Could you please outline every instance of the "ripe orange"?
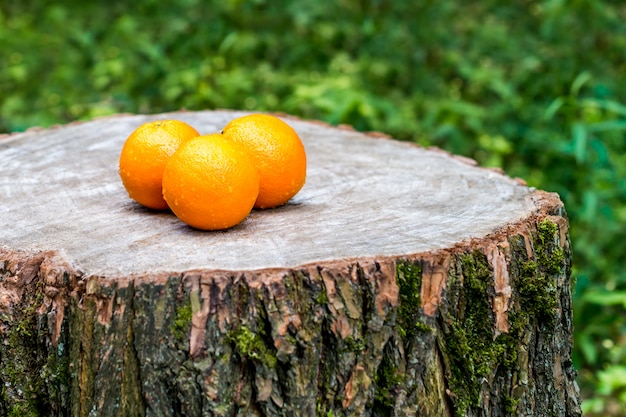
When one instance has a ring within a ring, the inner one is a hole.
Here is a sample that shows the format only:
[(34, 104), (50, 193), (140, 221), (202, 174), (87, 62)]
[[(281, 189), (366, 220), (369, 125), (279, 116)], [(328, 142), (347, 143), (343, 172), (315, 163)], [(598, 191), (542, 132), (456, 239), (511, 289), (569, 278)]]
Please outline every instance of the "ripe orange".
[(209, 134), (192, 139), (184, 143), (167, 162), (163, 175), (163, 195), (171, 209), (178, 218), (193, 227), (206, 230), (217, 230), (229, 228), (241, 222), (250, 213), (257, 198), (259, 189), (259, 175), (249, 154), (239, 145), (218, 134)]
[(176, 120), (160, 120), (143, 124), (130, 134), (123, 145), (119, 162), (119, 172), (122, 182), (130, 197), (142, 205), (154, 209), (167, 209), (168, 206), (162, 195), (162, 176), (165, 165), (170, 156), (176, 151), (181, 144), (190, 139), (200, 135), (195, 129), (184, 122)]
[(282, 205), (298, 193), (305, 183), (306, 175), (306, 155), (304, 147), (299, 137), (293, 128), (279, 118), (270, 115), (260, 114), (252, 114), (232, 120), (225, 126), (222, 132), (224, 136), (237, 143), (245, 146), (252, 155), (260, 176), (259, 196), (253, 207), (260, 208), (270, 208)]

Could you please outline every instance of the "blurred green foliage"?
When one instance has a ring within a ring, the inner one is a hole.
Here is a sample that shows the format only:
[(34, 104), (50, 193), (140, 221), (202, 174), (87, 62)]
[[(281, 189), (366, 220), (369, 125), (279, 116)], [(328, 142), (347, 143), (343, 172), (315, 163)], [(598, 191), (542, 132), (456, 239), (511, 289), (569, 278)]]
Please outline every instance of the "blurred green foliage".
[(428, 0), (409, 2), (386, 0), (338, 0), (330, 3), (313, 0), (232, 0), (212, 1), (192, 0), (80, 1), (46, 2), (23, 0), (0, 3), (0, 133), (123, 112), (152, 113), (181, 109), (229, 108), (284, 112), (337, 124), (350, 124), (359, 129), (383, 131), (399, 139), (436, 146), (477, 159), (481, 165), (502, 167), (509, 175), (522, 177), (532, 186), (559, 193), (569, 212), (575, 259), (575, 361), (588, 415), (626, 415), (626, 273), (624, 269), (626, 226), (626, 3), (616, 0), (484, 0), (480, 1)]

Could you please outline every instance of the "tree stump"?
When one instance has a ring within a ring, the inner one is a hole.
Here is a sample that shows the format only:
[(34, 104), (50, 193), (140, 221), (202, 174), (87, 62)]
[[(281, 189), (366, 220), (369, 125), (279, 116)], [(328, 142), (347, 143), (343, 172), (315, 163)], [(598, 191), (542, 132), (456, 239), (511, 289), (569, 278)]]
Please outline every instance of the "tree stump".
[(533, 189), (496, 171), (480, 168), (472, 160), (371, 134), (285, 117), (304, 141), (308, 157), (308, 183), (285, 207), (254, 212), (240, 225), (223, 232), (202, 232), (186, 226), (171, 213), (146, 210), (129, 199), (118, 177), (117, 164), (123, 141), (134, 128), (147, 121), (164, 118), (183, 119), (203, 133), (217, 132), (241, 112), (207, 111), (149, 115), (125, 115), (0, 137), (0, 318), (0, 416), (578, 416), (582, 414), (572, 361), (571, 255), (566, 214), (558, 195)]

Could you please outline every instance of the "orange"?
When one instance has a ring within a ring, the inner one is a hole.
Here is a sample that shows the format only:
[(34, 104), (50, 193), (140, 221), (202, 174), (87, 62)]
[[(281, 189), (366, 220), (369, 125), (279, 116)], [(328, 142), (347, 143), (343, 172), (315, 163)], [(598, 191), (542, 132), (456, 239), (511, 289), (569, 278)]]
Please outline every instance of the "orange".
[(163, 172), (163, 197), (178, 218), (193, 227), (205, 230), (217, 230), (229, 228), (241, 222), (250, 213), (257, 198), (259, 189), (259, 175), (249, 154), (238, 144), (230, 141), (220, 134), (209, 134), (192, 139), (181, 145), (168, 161)]
[(162, 195), (162, 176), (165, 165), (170, 156), (176, 151), (181, 144), (190, 139), (200, 135), (195, 129), (184, 122), (176, 120), (160, 120), (143, 124), (131, 133), (124, 143), (119, 160), (119, 172), (122, 182), (130, 197), (146, 207), (159, 210), (169, 208)]
[(253, 114), (231, 120), (225, 127), (222, 132), (224, 136), (237, 143), (245, 146), (252, 155), (260, 176), (259, 195), (254, 207), (262, 209), (276, 207), (284, 204), (300, 191), (306, 181), (306, 156), (305, 149), (299, 137), (293, 128), (279, 118), (264, 114)]

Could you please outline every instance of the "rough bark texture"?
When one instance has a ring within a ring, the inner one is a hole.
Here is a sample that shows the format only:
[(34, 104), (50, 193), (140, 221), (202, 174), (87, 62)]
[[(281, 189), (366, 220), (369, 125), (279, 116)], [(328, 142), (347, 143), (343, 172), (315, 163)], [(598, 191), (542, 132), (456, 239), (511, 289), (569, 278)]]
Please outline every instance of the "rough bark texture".
[[(528, 189), (534, 207), (514, 222), (495, 221), (492, 232), (425, 250), (406, 253), (344, 257), (277, 267), (231, 269), (199, 268), (143, 271), (117, 269), (111, 274), (78, 268), (62, 247), (40, 249), (0, 241), (0, 315), (0, 329), (4, 339), (0, 346), (0, 416), (521, 416), (581, 416), (580, 401), (571, 360), (572, 328), (570, 249), (567, 218), (557, 195)], [(387, 233), (419, 241), (419, 230), (391, 230)], [(132, 266), (134, 253), (124, 261)]]

